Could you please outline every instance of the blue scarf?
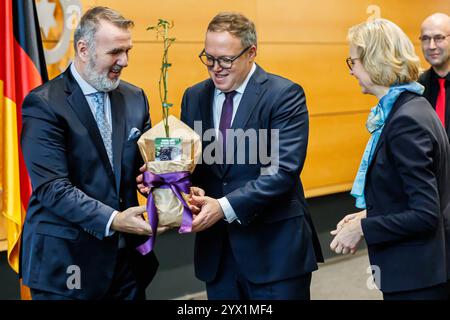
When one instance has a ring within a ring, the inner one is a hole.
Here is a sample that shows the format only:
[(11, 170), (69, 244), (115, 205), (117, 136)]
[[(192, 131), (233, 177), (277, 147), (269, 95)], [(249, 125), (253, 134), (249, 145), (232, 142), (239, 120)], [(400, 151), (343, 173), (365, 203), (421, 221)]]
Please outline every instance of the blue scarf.
[(385, 122), (389, 115), (395, 102), (402, 92), (408, 91), (422, 95), (424, 87), (415, 81), (410, 83), (401, 85), (395, 85), (390, 87), (386, 95), (382, 97), (377, 105), (371, 109), (368, 119), (366, 123), (366, 127), (371, 134), (370, 138), (365, 149), (351, 192), (351, 195), (356, 198), (356, 208), (366, 209), (364, 191), (367, 171), (380, 136), (384, 127)]

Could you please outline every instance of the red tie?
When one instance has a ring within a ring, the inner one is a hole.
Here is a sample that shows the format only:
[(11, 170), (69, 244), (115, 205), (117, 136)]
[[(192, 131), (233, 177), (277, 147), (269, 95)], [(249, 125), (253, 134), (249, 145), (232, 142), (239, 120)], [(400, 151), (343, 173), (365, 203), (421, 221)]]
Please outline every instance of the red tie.
[(445, 107), (446, 101), (445, 78), (440, 78), (438, 79), (439, 83), (439, 91), (436, 103), (436, 112), (444, 127), (445, 129)]

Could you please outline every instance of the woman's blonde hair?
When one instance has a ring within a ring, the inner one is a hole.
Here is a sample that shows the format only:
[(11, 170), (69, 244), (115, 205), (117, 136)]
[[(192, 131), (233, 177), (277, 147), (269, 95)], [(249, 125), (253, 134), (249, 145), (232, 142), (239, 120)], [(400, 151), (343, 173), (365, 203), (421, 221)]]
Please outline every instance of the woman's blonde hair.
[(410, 40), (402, 30), (397, 25), (390, 21), (385, 19), (376, 19), (372, 21), (359, 24), (350, 28), (348, 32), (347, 38), (351, 46), (355, 47), (359, 55), (359, 59), (363, 66), (370, 76), (373, 83), (379, 85), (387, 87), (394, 85), (412, 82), (417, 80), (419, 75), (420, 61), (415, 52), (414, 47)]

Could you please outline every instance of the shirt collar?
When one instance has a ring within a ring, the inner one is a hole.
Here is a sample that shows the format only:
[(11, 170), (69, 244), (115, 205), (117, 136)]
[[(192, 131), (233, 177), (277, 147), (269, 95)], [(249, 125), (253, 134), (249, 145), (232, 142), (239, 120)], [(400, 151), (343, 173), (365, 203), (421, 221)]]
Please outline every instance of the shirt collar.
[[(254, 73), (256, 69), (256, 65), (257, 64), (253, 63), (252, 67), (246, 78), (242, 84), (236, 89), (234, 90), (240, 94), (243, 94), (250, 79)], [(216, 97), (223, 93), (223, 92), (215, 88), (215, 95)]]
[(82, 91), (85, 96), (93, 93), (97, 93), (99, 91), (92, 87), (86, 80), (85, 81), (77, 70), (74, 63), (72, 63), (70, 67), (70, 70), (76, 81), (80, 87)]
[[(433, 78), (436, 79), (442, 78), (442, 77), (440, 77), (436, 72), (433, 67), (431, 67), (432, 73)], [(444, 79), (446, 79), (447, 82), (450, 82), (450, 73), (449, 71), (445, 77), (443, 77)]]

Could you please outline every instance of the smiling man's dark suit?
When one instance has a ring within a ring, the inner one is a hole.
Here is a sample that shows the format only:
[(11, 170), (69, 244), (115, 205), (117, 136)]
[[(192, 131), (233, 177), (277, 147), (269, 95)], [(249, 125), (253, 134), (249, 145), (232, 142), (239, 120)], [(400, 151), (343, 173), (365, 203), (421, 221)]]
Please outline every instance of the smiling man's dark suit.
[[(210, 228), (197, 234), (195, 246), (195, 271), (198, 278), (206, 282), (214, 281), (219, 271), (224, 248), (230, 248), (240, 270), (248, 280), (254, 283), (270, 283), (297, 277), (308, 274), (317, 269), (317, 262), (323, 259), (317, 237), (307, 207), (301, 182), (299, 177), (305, 160), (308, 138), (308, 116), (303, 89), (298, 85), (286, 79), (266, 72), (258, 65), (246, 87), (232, 124), (232, 129), (279, 129), (279, 160), (278, 169), (273, 175), (261, 175), (262, 164), (259, 158), (256, 164), (249, 164), (249, 149), (245, 149), (246, 164), (237, 164), (237, 155), (234, 154), (234, 164), (199, 164), (193, 174), (193, 184), (205, 189), (206, 195), (217, 199), (226, 196), (239, 221), (234, 221), (230, 224), (222, 220)], [(194, 121), (201, 121), (203, 132), (214, 127), (212, 116), (212, 107), (215, 86), (212, 80), (208, 79), (186, 90), (183, 98), (181, 119), (194, 129)], [(208, 148), (209, 142), (203, 140), (203, 149)]]
[[(135, 179), (141, 162), (136, 142), (140, 135), (129, 135), (137, 130), (142, 133), (151, 127), (147, 100), (142, 90), (122, 81), (117, 89), (110, 92), (112, 123), (113, 169), (110, 163), (97, 124), (80, 87), (68, 68), (62, 75), (31, 92), (24, 101), (23, 114), (22, 148), (33, 189), (24, 226), (22, 241), (21, 268), (24, 284), (31, 288), (79, 299), (101, 299), (110, 288), (119, 248), (119, 232), (105, 237), (105, 228), (114, 209), (121, 211), (138, 204)], [(131, 267), (141, 289), (146, 287), (156, 272), (157, 262), (153, 252), (142, 258), (135, 249), (136, 244), (146, 240), (139, 237), (127, 235), (125, 239), (125, 252), (129, 256)], [(74, 271), (72, 266), (79, 268), (81, 277), (81, 288), (74, 289), (67, 286), (67, 281)]]
[[(418, 81), (420, 83), (425, 87), (425, 92), (424, 90), (423, 96), (427, 99), (434, 109), (436, 109), (436, 102), (439, 91), (438, 76), (432, 67), (424, 73), (422, 73)], [(445, 106), (446, 104), (445, 113), (445, 128), (447, 135), (450, 141), (450, 72), (446, 77), (446, 99)]]

